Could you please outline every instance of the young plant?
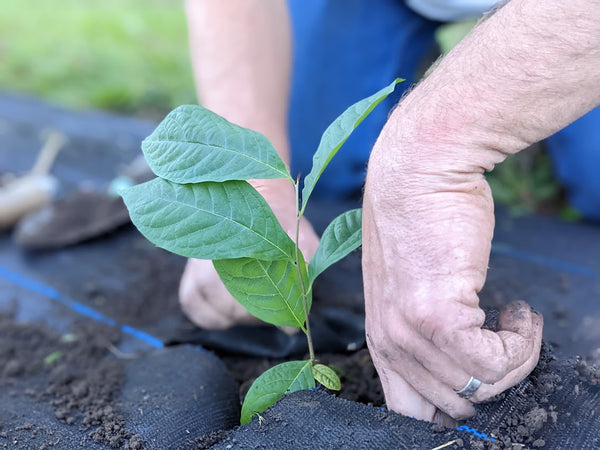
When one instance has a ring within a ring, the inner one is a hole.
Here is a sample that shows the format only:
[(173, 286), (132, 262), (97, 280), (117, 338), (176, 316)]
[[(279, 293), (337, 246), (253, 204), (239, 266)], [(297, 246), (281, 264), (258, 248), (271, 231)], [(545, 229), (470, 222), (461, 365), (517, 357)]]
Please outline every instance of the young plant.
[[(330, 161), (353, 131), (375, 106), (391, 93), (400, 79), (396, 79), (387, 87), (351, 106), (326, 129), (313, 159), (313, 167), (304, 180), (304, 186), (300, 195), (299, 180), (293, 178), (269, 141), (261, 134), (238, 126), (199, 106), (181, 106), (171, 112), (141, 145), (149, 165), (158, 177), (148, 182), (125, 189), (122, 194), (134, 224), (146, 238), (158, 246), (189, 258), (210, 259), (228, 291), (254, 316), (273, 325), (300, 328), (308, 338), (309, 360), (285, 362), (270, 369), (257, 378), (246, 396), (242, 407), (241, 422), (246, 423), (273, 404), (286, 393), (315, 388), (315, 381), (332, 390), (340, 390), (340, 380), (332, 369), (316, 361), (311, 337), (309, 317), (314, 281), (323, 271), (361, 245), (361, 209), (350, 210), (335, 218), (323, 233), (318, 249), (308, 265), (298, 246), (299, 224), (317, 182)], [(267, 202), (246, 180), (285, 178), (295, 187), (297, 212), (295, 240), (291, 239), (281, 227)]]

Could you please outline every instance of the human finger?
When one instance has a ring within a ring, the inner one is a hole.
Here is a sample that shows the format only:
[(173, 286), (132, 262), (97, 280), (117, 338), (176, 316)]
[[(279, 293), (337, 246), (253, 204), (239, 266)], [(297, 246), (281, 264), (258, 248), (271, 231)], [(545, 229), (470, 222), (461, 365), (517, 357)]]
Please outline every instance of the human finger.
[(541, 314), (533, 313), (533, 334), (534, 347), (531, 356), (524, 364), (510, 372), (500, 380), (493, 384), (483, 384), (470, 399), (472, 401), (476, 403), (485, 401), (503, 392), (519, 383), (531, 373), (538, 363), (542, 344), (543, 318)]
[[(468, 409), (464, 403), (458, 400), (457, 392), (464, 388), (477, 371), (467, 372), (462, 362), (439, 350), (431, 341), (420, 339), (417, 335), (403, 341), (413, 343), (407, 349), (414, 358), (425, 370), (424, 372), (417, 364), (411, 364), (409, 359), (404, 359), (402, 372), (411, 385), (429, 401), (450, 416), (458, 419), (467, 417)], [(533, 347), (528, 358), (522, 365), (511, 371), (507, 372), (501, 380), (493, 384), (482, 384), (474, 396), (470, 397), (470, 401), (482, 401), (490, 398), (513, 386), (519, 382), (531, 372), (537, 363), (541, 344), (542, 327), (543, 321), (540, 315), (531, 312), (530, 308), (523, 302), (515, 302), (503, 310), (500, 316), (500, 327), (504, 333), (509, 332), (528, 336), (532, 330)], [(481, 348), (475, 347), (470, 350), (477, 352)]]
[(437, 341), (445, 353), (453, 355), (456, 361), (460, 361), (465, 370), (486, 384), (493, 384), (505, 377), (508, 373), (521, 366), (531, 359), (534, 348), (534, 322), (532, 310), (525, 302), (511, 302), (500, 316), (500, 330), (496, 332), (473, 326), (450, 331), (447, 335), (439, 334)]
[(229, 293), (219, 278), (211, 262), (207, 260), (189, 259), (180, 282), (179, 291), (179, 301), (183, 311), (195, 324), (202, 328), (209, 329), (223, 329), (228, 328), (237, 323), (250, 323), (259, 321), (249, 314)]
[(179, 301), (184, 314), (197, 326), (204, 329), (224, 329), (229, 328), (232, 324), (231, 318), (226, 317), (217, 311), (211, 306), (201, 302), (197, 302), (192, 298), (184, 293), (183, 294), (180, 289)]
[[(392, 380), (384, 390), (389, 407), (393, 410), (397, 410), (405, 414), (426, 413), (421, 417), (416, 417), (424, 420), (433, 421), (435, 409), (439, 409), (452, 418), (460, 420), (473, 416), (475, 412), (473, 405), (469, 400), (462, 398), (456, 394), (456, 381), (451, 386), (441, 380), (414, 358), (407, 355), (402, 361), (402, 365), (396, 365), (395, 370), (389, 371), (388, 380)], [(418, 395), (407, 395), (407, 390), (403, 382), (409, 385), (412, 390)], [(433, 410), (426, 405), (434, 406)], [(400, 385), (401, 390), (397, 391)]]
[(373, 357), (373, 361), (377, 369), (384, 393), (388, 409), (401, 414), (421, 420), (432, 421), (436, 410), (435, 406), (420, 394), (395, 370), (390, 368), (386, 363), (379, 364), (376, 357)]

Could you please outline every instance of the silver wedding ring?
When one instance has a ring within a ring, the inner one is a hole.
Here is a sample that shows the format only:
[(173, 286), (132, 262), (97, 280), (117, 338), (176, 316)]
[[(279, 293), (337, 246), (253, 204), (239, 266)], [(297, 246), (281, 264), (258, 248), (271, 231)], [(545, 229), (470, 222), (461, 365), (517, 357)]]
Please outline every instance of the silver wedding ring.
[(457, 394), (461, 397), (467, 399), (474, 395), (481, 385), (481, 381), (473, 377), (471, 377), (467, 383), (461, 390), (457, 391)]

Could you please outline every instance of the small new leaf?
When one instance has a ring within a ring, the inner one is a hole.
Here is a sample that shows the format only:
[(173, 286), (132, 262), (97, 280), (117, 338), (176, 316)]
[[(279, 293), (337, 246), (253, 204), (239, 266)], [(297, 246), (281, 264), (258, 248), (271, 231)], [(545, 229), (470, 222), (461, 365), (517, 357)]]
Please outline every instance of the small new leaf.
[(235, 125), (218, 115), (200, 106), (194, 105), (183, 105), (170, 112), (150, 136), (143, 141), (142, 149), (150, 167), (158, 176), (177, 183), (194, 183), (210, 181), (217, 182), (235, 180), (280, 178), (292, 179), (285, 165), (268, 139), (260, 133)]
[[(232, 296), (237, 300), (254, 316), (268, 323), (278, 326), (286, 326), (304, 329), (306, 314), (302, 294), (302, 290), (297, 268), (294, 262), (289, 260), (267, 261), (245, 258), (241, 259), (217, 260), (213, 261), (214, 266), (221, 279)], [(308, 285), (308, 278), (304, 261), (300, 253), (301, 269), (304, 286)], [(312, 304), (308, 295), (308, 308)]]
[(157, 246), (186, 257), (204, 259), (223, 259), (248, 257), (266, 260), (293, 260), (295, 252), (295, 245), (279, 224), (271, 209), (261, 195), (245, 181), (231, 181), (220, 183), (179, 184), (158, 178), (148, 182), (123, 190), (122, 194), (132, 221), (145, 237)]
[(243, 402), (241, 414), (241, 424), (245, 424), (251, 421), (254, 414), (261, 413), (278, 401), (283, 395), (301, 390), (313, 389), (315, 386), (315, 380), (311, 368), (311, 360), (305, 361), (291, 361), (280, 364), (268, 370), (258, 377), (250, 388)]
[(325, 365), (321, 364), (316, 364), (312, 366), (312, 370), (314, 377), (316, 381), (324, 386), (328, 389), (333, 390), (341, 390), (341, 382), (337, 374), (329, 367)]
[(350, 210), (340, 215), (331, 222), (323, 233), (318, 249), (309, 264), (309, 277), (311, 285), (322, 272), (360, 246), (362, 242), (362, 209), (358, 209)]
[(309, 198), (319, 178), (333, 157), (355, 129), (381, 101), (394, 91), (396, 84), (404, 80), (397, 78), (388, 86), (382, 89), (376, 93), (352, 105), (330, 124), (323, 134), (319, 145), (313, 157), (313, 165), (311, 170), (304, 180), (304, 187), (302, 191), (302, 212), (304, 212)]

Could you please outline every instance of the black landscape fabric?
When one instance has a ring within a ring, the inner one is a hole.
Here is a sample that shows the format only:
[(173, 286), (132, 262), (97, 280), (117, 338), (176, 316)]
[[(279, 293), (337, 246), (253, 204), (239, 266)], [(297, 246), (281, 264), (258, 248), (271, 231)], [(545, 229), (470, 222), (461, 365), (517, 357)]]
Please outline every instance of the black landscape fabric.
[[(238, 388), (219, 360), (197, 346), (215, 350), (223, 360), (244, 355), (249, 361), (302, 356), (307, 349), (301, 335), (289, 336), (273, 327), (239, 327), (225, 331), (199, 331), (181, 314), (177, 301), (177, 286), (185, 260), (152, 246), (130, 224), (80, 244), (51, 251), (28, 251), (16, 245), (9, 231), (0, 235), (0, 316), (4, 333), (0, 335), (0, 448), (104, 448), (111, 445), (123, 448), (197, 448), (221, 442), (220, 448), (302, 448), (309, 444), (314, 448), (432, 448), (448, 443), (447, 448), (503, 448), (522, 443), (527, 448), (599, 448), (598, 374), (589, 363), (600, 361), (600, 226), (582, 223), (574, 224), (537, 216), (516, 218), (499, 208), (486, 288), (481, 294), (482, 306), (497, 308), (514, 299), (524, 299), (545, 316), (544, 338), (551, 353), (528, 379), (494, 402), (480, 407), (478, 415), (456, 430), (444, 429), (318, 391), (292, 394), (247, 426), (233, 430), (239, 413)], [(120, 169), (140, 154), (139, 143), (153, 130), (153, 124), (103, 113), (70, 111), (29, 98), (0, 95), (0, 170), (21, 174), (32, 166), (42, 142), (41, 131), (51, 126), (70, 137), (52, 171), (62, 182), (60, 195), (66, 196), (83, 186), (101, 193)], [(360, 252), (356, 252), (327, 271), (315, 286), (314, 332), (317, 352), (335, 353), (341, 357), (364, 348), (364, 334)], [(307, 214), (319, 232), (334, 216), (357, 204), (314, 204)]]
[(273, 443), (273, 448), (286, 449), (309, 448), (332, 449), (365, 449), (370, 448), (393, 449), (433, 449), (443, 445), (447, 448), (488, 449), (517, 448), (591, 449), (600, 448), (600, 380), (598, 371), (591, 373), (576, 363), (557, 362), (545, 360), (525, 381), (503, 394), (501, 399), (479, 406), (477, 415), (453, 429), (437, 426), (372, 407), (334, 397), (321, 392), (298, 392), (287, 396), (249, 424), (232, 432), (214, 448), (223, 449), (259, 448), (267, 442)]

